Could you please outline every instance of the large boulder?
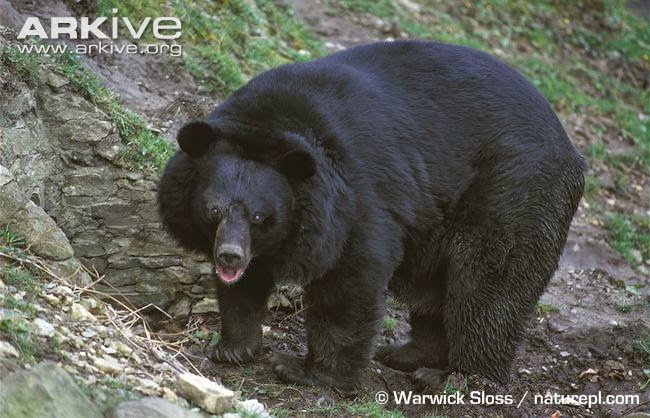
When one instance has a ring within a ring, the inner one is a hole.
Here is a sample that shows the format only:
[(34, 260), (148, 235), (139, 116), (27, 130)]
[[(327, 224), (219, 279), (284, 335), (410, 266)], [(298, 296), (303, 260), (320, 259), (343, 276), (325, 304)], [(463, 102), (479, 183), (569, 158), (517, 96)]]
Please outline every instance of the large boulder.
[(80, 389), (70, 375), (64, 370), (49, 361), (38, 365), (31, 370), (19, 371), (3, 378), (0, 382), (0, 417), (7, 418), (22, 418), (26, 417), (35, 418), (64, 417), (69, 418), (102, 418), (102, 413), (88, 398)]

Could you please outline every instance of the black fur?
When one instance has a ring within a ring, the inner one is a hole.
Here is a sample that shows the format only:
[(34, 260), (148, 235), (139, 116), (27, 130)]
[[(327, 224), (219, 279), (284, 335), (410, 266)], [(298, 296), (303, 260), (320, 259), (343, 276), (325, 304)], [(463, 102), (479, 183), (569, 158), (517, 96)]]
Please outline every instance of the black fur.
[[(583, 191), (583, 162), (545, 99), (520, 74), (492, 57), (472, 49), (429, 42), (405, 41), (356, 47), (313, 62), (283, 66), (259, 75), (209, 114), (203, 123), (212, 127), (212, 141), (180, 135), (181, 145), (195, 156), (180, 151), (170, 162), (161, 181), (159, 200), (163, 222), (183, 246), (211, 253), (217, 220), (202, 217), (206, 196), (227, 199), (265, 199), (277, 206), (278, 225), (272, 225), (274, 246), (264, 246), (252, 236), (253, 258), (243, 279), (231, 286), (219, 285), (224, 333), (213, 359), (237, 362), (251, 360), (261, 345), (260, 324), (272, 282), (291, 281), (305, 286), (308, 309), (306, 319), (309, 352), (305, 358), (275, 357), (275, 372), (286, 381), (352, 387), (372, 355), (373, 340), (384, 310), (383, 291), (387, 286), (411, 308), (412, 341), (404, 347), (386, 347), (377, 356), (392, 367), (417, 372), (417, 377), (440, 376), (440, 369), (477, 373), (501, 382), (508, 381), (511, 362), (524, 327), (558, 263), (571, 221)], [(209, 130), (193, 125), (192, 130), (203, 134)], [(248, 177), (243, 183), (233, 173)]]

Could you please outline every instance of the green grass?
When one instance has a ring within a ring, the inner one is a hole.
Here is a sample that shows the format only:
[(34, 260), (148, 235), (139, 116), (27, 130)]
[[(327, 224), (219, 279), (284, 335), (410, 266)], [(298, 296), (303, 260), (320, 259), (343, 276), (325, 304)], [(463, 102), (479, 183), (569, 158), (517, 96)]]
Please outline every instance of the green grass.
[(39, 288), (39, 285), (37, 280), (31, 272), (24, 268), (13, 266), (5, 266), (0, 272), (0, 276), (5, 284), (6, 285), (14, 286), (17, 290), (33, 292)]
[(382, 320), (382, 323), (384, 330), (391, 332), (395, 330), (397, 323), (396, 319), (389, 316), (384, 316)]
[(592, 196), (596, 195), (599, 191), (601, 187), (601, 179), (589, 173), (585, 175), (585, 188), (584, 192), (586, 196)]
[(606, 225), (609, 232), (610, 241), (613, 247), (625, 258), (627, 262), (634, 266), (639, 265), (642, 261), (634, 254), (640, 255), (643, 260), (650, 259), (650, 218), (637, 216), (626, 216), (622, 214), (614, 214), (608, 220)]
[(544, 314), (560, 312), (560, 308), (556, 306), (548, 304), (542, 302), (538, 302), (536, 306), (537, 306), (537, 310), (539, 315)]
[(33, 340), (29, 326), (24, 320), (18, 317), (0, 320), (0, 339), (8, 339), (16, 345), (21, 355), (21, 360), (26, 363), (31, 364), (35, 363), (36, 347)]
[(365, 417), (376, 418), (402, 418), (406, 416), (398, 411), (388, 410), (382, 405), (373, 400), (366, 400), (362, 399), (344, 404), (343, 409), (346, 417), (349, 414)]
[(650, 385), (650, 335), (648, 335), (634, 342), (633, 348), (641, 353), (644, 358), (645, 363), (645, 367), (643, 371), (645, 379), (648, 379), (641, 385), (641, 389), (643, 390)]
[(16, 74), (26, 81), (37, 81), (40, 77), (40, 72), (44, 62), (44, 56), (40, 54), (29, 54), (21, 53), (15, 45), (10, 45), (4, 48), (3, 53), (4, 62), (9, 66), (13, 68)]
[(632, 303), (630, 304), (625, 304), (619, 305), (617, 306), (617, 310), (623, 313), (630, 313), (642, 310), (644, 308), (644, 304), (640, 303)]
[[(333, 416), (357, 416), (373, 418), (402, 418), (406, 416), (400, 412), (386, 409), (384, 405), (377, 403), (372, 395), (366, 395), (349, 401), (344, 401), (327, 405), (316, 405), (309, 408), (305, 411), (310, 415)], [(282, 416), (283, 410), (281, 410), (278, 416)], [(271, 412), (277, 412), (274, 408)], [(288, 416), (294, 416), (289, 412)]]
[(645, 358), (645, 360), (648, 364), (650, 367), (650, 335), (646, 336), (636, 341), (635, 340), (634, 346)]
[(182, 37), (177, 41), (183, 45), (183, 63), (202, 88), (207, 92), (219, 98), (224, 98), (242, 85), (253, 76), (270, 68), (291, 62), (303, 61), (323, 54), (321, 42), (296, 19), (291, 7), (272, 0), (195, 0), (190, 3), (178, 0), (167, 1), (159, 0), (136, 1), (132, 0), (100, 0), (98, 15), (110, 15), (111, 8), (118, 7), (121, 13), (135, 19), (141, 19), (147, 16), (165, 15), (178, 17), (182, 23)]
[(19, 234), (14, 233), (11, 228), (11, 224), (7, 224), (0, 227), (0, 251), (14, 255), (21, 253), (25, 246), (25, 241), (24, 237)]

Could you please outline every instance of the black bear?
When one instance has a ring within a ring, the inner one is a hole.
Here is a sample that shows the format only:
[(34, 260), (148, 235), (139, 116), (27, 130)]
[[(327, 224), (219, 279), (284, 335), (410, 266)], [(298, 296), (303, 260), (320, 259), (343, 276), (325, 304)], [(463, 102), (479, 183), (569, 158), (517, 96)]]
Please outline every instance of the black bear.
[(253, 360), (262, 345), (261, 325), (268, 296), (276, 282), (293, 282), (305, 287), (308, 352), (304, 358), (285, 354), (272, 358), (275, 373), (286, 382), (353, 388), (373, 354), (374, 342), (384, 310), (384, 294), (386, 287), (410, 308), (411, 342), (379, 349), (375, 357), (390, 367), (413, 372), (422, 381), (435, 384), (450, 370), (479, 374), (500, 382), (508, 382), (511, 363), (524, 326), (558, 264), (572, 219), (582, 194), (584, 164), (545, 98), (515, 70), (484, 53), (464, 47), (421, 41), (405, 41), (361, 45), (312, 62), (281, 66), (259, 75), (224, 101), (203, 120), (186, 124), (177, 135), (180, 149), (169, 162), (160, 183), (159, 206), (163, 223), (182, 246), (206, 252), (214, 261), (222, 320), (222, 338), (212, 354), (212, 360), (239, 363)]

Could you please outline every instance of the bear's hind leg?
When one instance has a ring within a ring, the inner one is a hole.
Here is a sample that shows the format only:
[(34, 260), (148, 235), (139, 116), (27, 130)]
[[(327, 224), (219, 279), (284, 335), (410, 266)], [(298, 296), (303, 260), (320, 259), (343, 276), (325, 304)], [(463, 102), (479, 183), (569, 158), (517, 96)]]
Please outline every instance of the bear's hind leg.
[(513, 234), (500, 234), (494, 231), (488, 234), (465, 230), (456, 235), (450, 251), (449, 273), (445, 319), (446, 330), (449, 337), (449, 365), (452, 370), (482, 375), (500, 383), (507, 383), (510, 379), (510, 368), (518, 345), (522, 337), (524, 327), (534, 311), (535, 305), (557, 266), (558, 249), (546, 250), (541, 239), (533, 246), (524, 239), (516, 239)]

